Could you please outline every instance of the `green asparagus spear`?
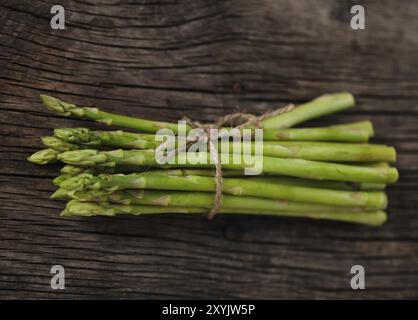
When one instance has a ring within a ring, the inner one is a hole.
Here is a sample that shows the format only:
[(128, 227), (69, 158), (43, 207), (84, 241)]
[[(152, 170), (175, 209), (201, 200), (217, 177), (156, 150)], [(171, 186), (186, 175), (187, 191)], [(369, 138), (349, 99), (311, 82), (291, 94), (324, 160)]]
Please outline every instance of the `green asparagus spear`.
[[(146, 120), (102, 111), (97, 108), (78, 106), (74, 104), (64, 102), (56, 98), (42, 94), (40, 97), (45, 106), (51, 110), (66, 116), (72, 116), (85, 119), (92, 120), (103, 123), (107, 125), (114, 125), (146, 132), (156, 132), (163, 128), (171, 129), (174, 133), (178, 132), (177, 124)], [(349, 107), (354, 106), (354, 99), (351, 94), (343, 92), (343, 93), (330, 94), (321, 96), (307, 103), (303, 104), (289, 112), (268, 118), (261, 121), (262, 126), (266, 129), (277, 129), (288, 128), (294, 125), (310, 119), (342, 110)], [(188, 125), (187, 130), (191, 129)]]
[[(226, 194), (254, 196), (282, 200), (340, 206), (372, 208), (380, 209), (386, 207), (387, 201), (386, 195), (382, 192), (376, 191), (353, 191), (313, 188), (280, 184), (279, 182), (271, 183), (264, 181), (260, 182), (249, 179), (223, 178), (223, 192)], [(210, 177), (192, 176), (181, 177), (168, 175), (166, 172), (151, 172), (128, 174), (101, 175), (95, 176), (91, 174), (82, 174), (64, 181), (60, 185), (60, 189), (52, 195), (52, 198), (62, 198), (68, 191), (101, 190), (111, 192), (128, 189), (149, 189), (162, 190), (215, 192), (216, 183), (215, 179)]]
[[(53, 179), (53, 184), (58, 185), (62, 182), (79, 174), (84, 173), (98, 174), (105, 173), (131, 173), (133, 172), (137, 173), (145, 171), (160, 171), (160, 170), (147, 167), (143, 168), (143, 170), (137, 169), (139, 168), (134, 169), (127, 167), (110, 168), (104, 167), (78, 167), (70, 165), (65, 165), (61, 170), (62, 174)], [(165, 170), (168, 174), (178, 176), (197, 175), (204, 176), (208, 176), (212, 177), (215, 176), (215, 170), (201, 169), (169, 169)], [(244, 175), (244, 171), (234, 170), (224, 170), (222, 173), (223, 177), (239, 177)]]
[[(118, 203), (126, 205), (151, 205), (164, 206), (187, 207), (201, 207), (211, 209), (214, 204), (214, 194), (206, 192), (163, 191), (132, 189), (118, 191), (111, 193), (99, 190), (77, 191), (68, 191), (61, 194), (62, 198), (71, 198), (85, 202), (107, 202)], [(221, 204), (221, 208), (234, 209), (247, 209), (255, 211), (260, 210), (290, 212), (351, 212), (368, 211), (367, 208), (355, 207), (330, 206), (317, 204), (287, 201), (264, 198), (244, 196), (235, 196), (226, 194), (222, 196)]]
[[(264, 140), (303, 141), (331, 141), (354, 142), (367, 142), (369, 137), (373, 135), (373, 128), (370, 121), (363, 121), (342, 125), (338, 125), (326, 127), (308, 128), (299, 128), (275, 130), (264, 130)], [(160, 143), (155, 141), (155, 135), (149, 134), (133, 133), (119, 130), (117, 131), (100, 131), (90, 130), (86, 128), (59, 128), (54, 130), (54, 135), (58, 138), (70, 143), (83, 144), (90, 146), (108, 146), (126, 149), (152, 149), (157, 147)]]
[(61, 211), (61, 216), (113, 216), (117, 214), (129, 214), (136, 215), (162, 213), (204, 213), (208, 210), (204, 208), (188, 207), (174, 207), (152, 206), (138, 206), (132, 207), (119, 204), (101, 203), (85, 202), (81, 202), (74, 200), (72, 200), (67, 203), (65, 210)]
[[(338, 162), (339, 161), (354, 162), (363, 161), (394, 161), (396, 157), (396, 153), (394, 148), (381, 145), (328, 143), (322, 142), (305, 142), (284, 141), (280, 142), (270, 141), (263, 142), (263, 155), (268, 156), (291, 158), (300, 158), (309, 160), (330, 161)], [(84, 128), (63, 128), (54, 130), (54, 134), (60, 139), (64, 140), (72, 144), (83, 144), (96, 147), (101, 146), (111, 146), (126, 149), (153, 149), (158, 147), (160, 143), (155, 140), (155, 136), (118, 131), (94, 131)], [(221, 142), (219, 149), (225, 147), (231, 152), (254, 152), (255, 144), (246, 142), (241, 143)], [(71, 150), (71, 144), (67, 150), (58, 150), (60, 151), (77, 150), (76, 146)], [(54, 142), (53, 138), (47, 137)]]
[[(386, 186), (385, 184), (371, 183), (358, 183), (338, 181), (304, 179), (292, 177), (269, 175), (263, 175), (252, 177), (246, 177), (249, 179), (261, 182), (264, 181), (272, 183), (279, 182), (281, 184), (319, 188), (343, 190), (383, 190)], [(83, 167), (77, 167), (70, 165), (66, 165), (61, 170), (62, 174), (53, 180), (54, 184), (58, 185), (65, 180), (82, 173), (88, 173), (95, 174), (108, 173), (112, 174), (117, 173), (139, 173), (144, 171), (161, 172), (161, 169), (153, 169), (147, 168), (143, 170), (134, 170), (128, 167), (121, 168)], [(178, 169), (167, 169), (162, 171), (169, 175), (176, 176), (188, 176), (190, 175), (208, 177), (214, 177), (216, 173), (214, 169), (189, 169), (182, 168)], [(244, 176), (244, 170), (223, 170), (222, 173), (223, 177), (240, 177)]]
[[(118, 214), (125, 214), (136, 215), (147, 214), (170, 213), (206, 213), (207, 209), (203, 208), (189, 207), (172, 207), (127, 205), (99, 202), (101, 203), (87, 202), (81, 202), (73, 200), (67, 203), (66, 209), (60, 214), (63, 216), (95, 216), (99, 215), (108, 216), (114, 216)], [(230, 214), (243, 214), (264, 215), (290, 217), (301, 217), (317, 219), (323, 219), (377, 226), (382, 225), (387, 219), (386, 213), (382, 211), (364, 212), (355, 213), (351, 212), (343, 213), (345, 212), (322, 212), (286, 212), (270, 210), (253, 212), (248, 209), (221, 209), (219, 213)]]
[[(320, 180), (330, 180), (356, 182), (381, 183), (393, 183), (397, 181), (398, 177), (398, 173), (396, 169), (391, 167), (386, 168), (376, 167), (364, 167), (298, 159), (287, 159), (267, 157), (263, 157), (263, 172), (267, 173)], [(129, 165), (167, 167), (213, 167), (214, 165), (210, 163), (211, 155), (206, 153), (207, 162), (200, 164), (190, 163), (186, 154), (183, 159), (186, 159), (187, 164), (179, 164), (177, 160), (182, 156), (181, 154), (177, 155), (174, 164), (166, 165), (162, 166), (157, 163), (152, 150), (126, 150), (100, 151), (87, 149), (83, 150), (68, 151), (58, 155), (58, 159), (68, 164), (83, 166), (94, 166), (113, 167), (117, 165)], [(228, 159), (230, 163), (222, 163), (222, 167), (226, 169), (243, 169), (247, 167), (243, 158), (240, 163), (234, 162), (233, 155), (229, 154), (225, 155), (220, 154), (220, 159)]]
[[(262, 175), (246, 178), (258, 181), (265, 181), (273, 183), (278, 181), (282, 184), (300, 186), (319, 188), (343, 190), (383, 190), (386, 186), (385, 184), (371, 183), (358, 183), (338, 181), (302, 179), (301, 178), (262, 174)], [(67, 165), (60, 169), (62, 174), (53, 180), (54, 184), (58, 185), (63, 181), (82, 173), (88, 173), (95, 174), (108, 173), (112, 174), (119, 173), (139, 173), (144, 171), (161, 172), (161, 169), (146, 168), (141, 171), (136, 168), (122, 167), (117, 168), (97, 167), (80, 167), (69, 165)], [(186, 176), (190, 175), (195, 176), (214, 177), (216, 173), (214, 169), (194, 169), (181, 168), (177, 169), (166, 169), (164, 172), (169, 175), (178, 176)], [(241, 177), (245, 175), (244, 170), (223, 170), (222, 173), (223, 177)]]

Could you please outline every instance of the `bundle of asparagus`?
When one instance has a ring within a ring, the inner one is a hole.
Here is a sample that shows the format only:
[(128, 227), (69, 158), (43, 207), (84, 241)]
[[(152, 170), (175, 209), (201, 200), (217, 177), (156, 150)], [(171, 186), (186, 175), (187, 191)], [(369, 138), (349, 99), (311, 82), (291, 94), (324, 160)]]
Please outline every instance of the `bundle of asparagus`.
[[(263, 129), (263, 142), (262, 151), (263, 173), (257, 176), (246, 176), (244, 163), (222, 162), (222, 195), (219, 205), (219, 214), (249, 214), (326, 219), (371, 225), (382, 225), (386, 220), (387, 199), (384, 189), (386, 185), (398, 181), (398, 171), (388, 164), (396, 160), (396, 153), (393, 147), (367, 143), (374, 134), (372, 122), (366, 121), (322, 127), (292, 128), (297, 124), (354, 106), (354, 98), (350, 93), (341, 93), (324, 95), (284, 113), (263, 117), (259, 124)], [(162, 144), (155, 134), (161, 129), (168, 129), (179, 134), (178, 124), (153, 121), (105, 112), (99, 109), (74, 105), (46, 95), (40, 95), (44, 105), (53, 111), (65, 116), (71, 116), (139, 131), (138, 133), (123, 131), (102, 131), (85, 128), (55, 128), (53, 136), (41, 137), (46, 148), (31, 155), (27, 160), (40, 165), (59, 161), (65, 163), (60, 175), (53, 180), (58, 189), (53, 193), (52, 198), (69, 200), (61, 216), (86, 216), (128, 214), (183, 213), (207, 213), (215, 204), (214, 193), (218, 184), (215, 178), (215, 165), (211, 162), (197, 164), (189, 161), (162, 165), (157, 161), (155, 150)], [(235, 157), (235, 141), (227, 141), (226, 153), (219, 152), (219, 156)], [(250, 141), (250, 148), (241, 148), (242, 152), (255, 152)], [(177, 152), (176, 157), (180, 157), (187, 149)], [(188, 125), (186, 131), (194, 129)]]

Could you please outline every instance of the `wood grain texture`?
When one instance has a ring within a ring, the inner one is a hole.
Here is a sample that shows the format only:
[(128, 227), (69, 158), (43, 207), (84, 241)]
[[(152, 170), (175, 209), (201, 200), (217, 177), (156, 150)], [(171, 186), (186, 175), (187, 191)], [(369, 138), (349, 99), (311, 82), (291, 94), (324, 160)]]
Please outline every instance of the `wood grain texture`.
[[(358, 298), (418, 298), (418, 139), (418, 8), (415, 1), (368, 1), (248, 0), (244, 1), (106, 0), (59, 0), (66, 10), (66, 30), (50, 30), (50, 7), (58, 1), (0, 0), (0, 298)], [(162, 120), (174, 120), (186, 115), (198, 120), (211, 120), (237, 110), (260, 113), (286, 103), (306, 101), (323, 93), (342, 90), (353, 91), (359, 103), (355, 109), (315, 122), (323, 124), (371, 118), (377, 129), (377, 141), (394, 145), (399, 153), (400, 183), (390, 189), (390, 220), (383, 228), (375, 228), (310, 220), (220, 216), (209, 222), (204, 217), (177, 215), (83, 219), (57, 217), (63, 204), (47, 199), (53, 188), (50, 180), (58, 171), (58, 167), (39, 167), (26, 162), (25, 158), (40, 146), (39, 137), (59, 126), (82, 126), (84, 122), (54, 116), (39, 104), (38, 94), (49, 93), (78, 103), (101, 106), (107, 110)], [(350, 7), (355, 3), (364, 4), (366, 11), (366, 31), (353, 31), (350, 27)], [(351, 291), (349, 270), (353, 264), (363, 264), (366, 270), (366, 291)], [(55, 263), (66, 267), (66, 290), (51, 291), (49, 269)]]

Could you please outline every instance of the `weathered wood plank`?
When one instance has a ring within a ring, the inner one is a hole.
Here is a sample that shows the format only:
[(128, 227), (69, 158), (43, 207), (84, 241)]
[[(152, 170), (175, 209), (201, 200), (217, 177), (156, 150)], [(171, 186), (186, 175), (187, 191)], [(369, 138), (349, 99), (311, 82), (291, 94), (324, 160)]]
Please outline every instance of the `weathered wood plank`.
[[(358, 1), (366, 7), (366, 31), (352, 31), (349, 26), (351, 1), (266, 0), (262, 1), (114, 1), (64, 0), (59, 2), (66, 8), (67, 30), (52, 31), (49, 25), (51, 1), (3, 0), (0, 4), (0, 259), (0, 296), (7, 298), (197, 298), (418, 298), (417, 178), (418, 174), (418, 56), (418, 10), (415, 1), (403, 1), (401, 7), (394, 1)], [(313, 122), (319, 124), (371, 119), (376, 126), (376, 141), (394, 145), (399, 153), (400, 183), (388, 190), (390, 198), (390, 220), (382, 229), (308, 220), (218, 216), (213, 222), (198, 216), (176, 215), (86, 219), (57, 217), (63, 204), (47, 199), (53, 188), (50, 180), (58, 171), (58, 167), (38, 167), (26, 162), (24, 158), (40, 147), (39, 136), (48, 134), (56, 126), (84, 126), (85, 122), (55, 116), (42, 107), (37, 98), (39, 93), (50, 93), (74, 102), (101, 106), (108, 110), (157, 119), (175, 120), (186, 115), (195, 119), (211, 121), (222, 115), (239, 110), (260, 113), (290, 102), (302, 102), (323, 93), (348, 89), (356, 95), (358, 106), (344, 113)], [(363, 292), (351, 290), (349, 269), (354, 264), (364, 264), (367, 274), (367, 289)], [(67, 277), (66, 290), (57, 292), (50, 289), (50, 267), (55, 264), (65, 265)]]

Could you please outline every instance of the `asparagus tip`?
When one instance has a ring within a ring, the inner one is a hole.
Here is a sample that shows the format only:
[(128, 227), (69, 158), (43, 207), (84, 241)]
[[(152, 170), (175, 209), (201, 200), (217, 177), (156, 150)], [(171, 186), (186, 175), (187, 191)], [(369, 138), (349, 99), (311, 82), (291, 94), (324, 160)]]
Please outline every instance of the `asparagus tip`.
[(44, 149), (36, 152), (31, 155), (27, 158), (28, 161), (37, 164), (46, 164), (50, 163), (55, 162), (57, 161), (57, 157), (59, 153), (59, 152), (53, 149), (49, 148), (48, 149)]
[(61, 211), (60, 214), (61, 217), (65, 217), (72, 216), (72, 214), (66, 209), (65, 209)]
[(59, 199), (66, 198), (67, 196), (67, 192), (68, 194), (67, 190), (63, 189), (64, 188), (60, 188), (56, 190), (50, 197), (52, 199)]
[(58, 176), (53, 179), (52, 181), (54, 185), (58, 185), (65, 180), (71, 177), (72, 177), (72, 175), (66, 174), (62, 174)]
[(79, 167), (71, 165), (64, 165), (66, 166), (62, 167), (60, 171), (62, 174), (77, 175), (83, 172), (83, 171), (87, 169), (83, 167)]
[(81, 117), (82, 115), (83, 117), (84, 112), (83, 108), (77, 107), (76, 105), (64, 102), (54, 97), (42, 94), (41, 93), (40, 98), (44, 105), (50, 110), (59, 113), (63, 115), (68, 116), (72, 115)]
[(115, 216), (115, 209), (111, 206), (106, 203), (100, 203), (85, 202), (81, 202), (77, 200), (71, 200), (67, 203), (65, 211), (66, 209), (69, 214), (73, 215), (84, 216), (95, 216), (99, 215), (110, 216)]
[(44, 105), (51, 110), (57, 112), (64, 112), (64, 110), (61, 105), (59, 100), (58, 99), (51, 96), (45, 95), (46, 94), (41, 94), (40, 97), (41, 100)]
[(76, 150), (80, 148), (78, 145), (72, 144), (53, 136), (44, 136), (40, 138), (42, 142), (46, 147), (51, 148), (55, 150), (63, 152), (72, 150)]
[(106, 161), (106, 156), (102, 154), (99, 154), (98, 150), (92, 149), (85, 149), (81, 150), (72, 150), (61, 153), (58, 155), (58, 159), (68, 164), (73, 164), (88, 165), (93, 166), (102, 163)]
[(54, 131), (54, 136), (65, 141), (75, 143), (86, 143), (93, 144), (91, 143), (99, 144), (100, 142), (94, 134), (90, 134), (90, 130), (86, 128), (55, 128)]
[[(60, 187), (66, 190), (73, 190), (77, 191), (82, 190), (91, 183), (91, 181), (93, 177), (93, 175), (89, 174), (80, 174), (76, 176), (68, 179), (67, 179), (60, 183)], [(100, 188), (100, 183), (96, 187)]]

